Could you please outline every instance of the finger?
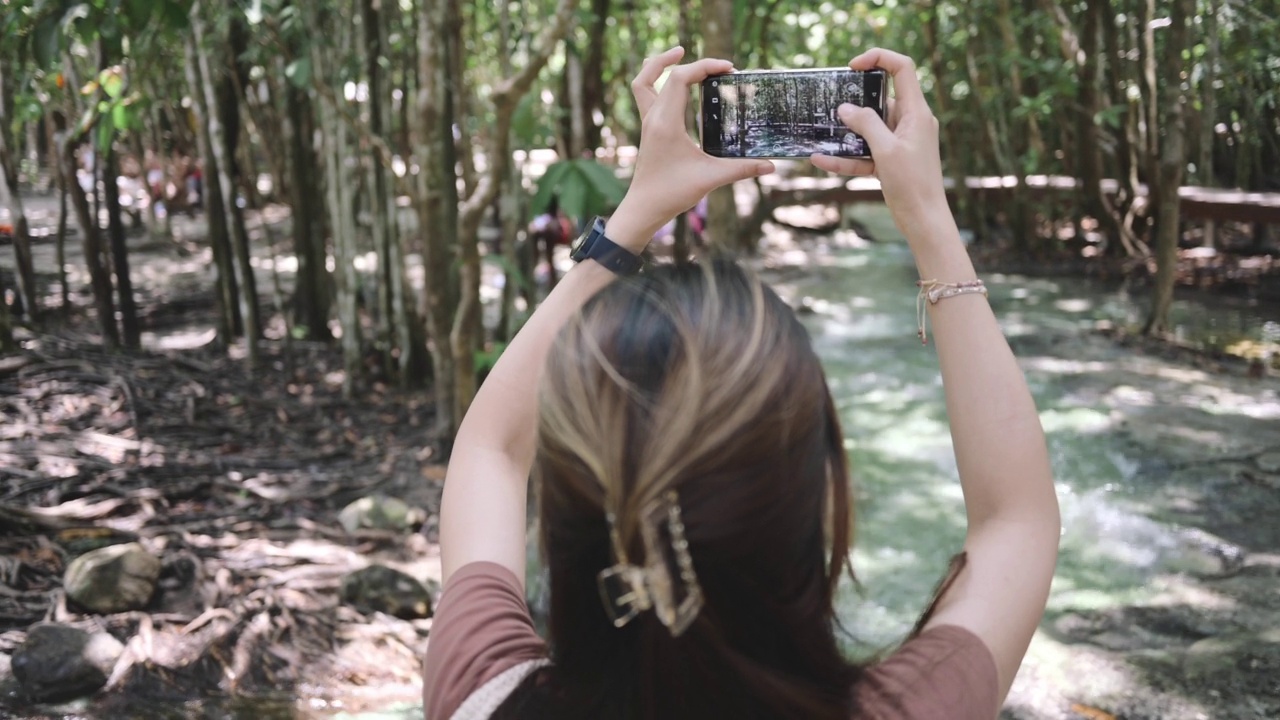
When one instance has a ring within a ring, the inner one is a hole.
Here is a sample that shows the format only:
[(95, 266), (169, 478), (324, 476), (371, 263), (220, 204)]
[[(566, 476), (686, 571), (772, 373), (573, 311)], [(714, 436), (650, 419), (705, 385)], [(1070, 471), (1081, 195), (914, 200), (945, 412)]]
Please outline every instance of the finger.
[(671, 73), (653, 105), (654, 112), (661, 113), (668, 122), (674, 119), (682, 123), (688, 101), (689, 89), (711, 75), (730, 73), (734, 69), (731, 61), (707, 58), (676, 67)]
[(864, 138), (874, 154), (877, 147), (887, 147), (895, 138), (892, 132), (874, 109), (844, 103), (837, 109), (838, 115), (847, 127)]
[(863, 159), (841, 158), (825, 155), (815, 154), (810, 157), (813, 166), (825, 171), (854, 176), (873, 176), (875, 172), (875, 161)]
[(741, 159), (711, 158), (710, 166), (716, 181), (717, 186), (769, 174), (775, 171), (775, 165), (771, 161), (754, 159)]
[(637, 104), (637, 108), (642, 119), (647, 115), (658, 95), (655, 86), (658, 79), (667, 68), (678, 61), (684, 55), (684, 48), (677, 46), (646, 60), (633, 80), (631, 87)]
[(892, 77), (896, 98), (902, 102), (903, 112), (913, 111), (928, 106), (920, 86), (914, 62), (907, 56), (890, 50), (874, 48), (859, 55), (849, 62), (849, 68), (857, 70), (870, 70), (874, 68), (883, 68)]

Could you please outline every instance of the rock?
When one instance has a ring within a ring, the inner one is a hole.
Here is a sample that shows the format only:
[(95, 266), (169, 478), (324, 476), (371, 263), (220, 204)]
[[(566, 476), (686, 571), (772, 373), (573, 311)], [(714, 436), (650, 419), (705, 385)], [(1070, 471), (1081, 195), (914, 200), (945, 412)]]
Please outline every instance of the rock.
[(114, 545), (138, 542), (138, 536), (134, 533), (109, 528), (97, 527), (71, 527), (59, 531), (53, 537), (54, 541), (64, 548), (70, 556), (78, 556), (102, 548)]
[(339, 521), (347, 532), (353, 533), (361, 529), (370, 529), (396, 531), (407, 531), (421, 525), (426, 520), (426, 513), (420, 509), (411, 506), (397, 498), (380, 495), (373, 495), (356, 500), (345, 507), (339, 514)]
[(1180, 532), (1176, 551), (1169, 561), (1170, 569), (1206, 578), (1217, 577), (1229, 574), (1239, 569), (1245, 561), (1247, 554), (1244, 549), (1230, 542), (1197, 528), (1189, 528)]
[(421, 582), (403, 572), (381, 565), (372, 565), (344, 576), (341, 585), (341, 598), (343, 602), (363, 612), (381, 612), (405, 619), (426, 618), (432, 615), (431, 594)]
[(815, 299), (805, 295), (794, 308), (795, 313), (800, 316), (805, 316), (814, 315), (818, 312)]
[(1188, 649), (1184, 661), (1183, 670), (1188, 680), (1206, 681), (1215, 678), (1233, 678), (1237, 676), (1258, 677), (1280, 677), (1280, 629), (1274, 628), (1261, 632), (1239, 633), (1208, 638), (1195, 643)]
[(1273, 451), (1260, 454), (1255, 461), (1256, 465), (1264, 472), (1272, 474), (1276, 474), (1280, 473), (1280, 451)]
[(162, 563), (136, 543), (111, 546), (92, 551), (73, 560), (64, 574), (64, 587), (69, 598), (84, 607), (99, 613), (111, 613), (143, 608), (148, 603), (154, 591)]
[(114, 636), (102, 632), (91, 634), (77, 628), (56, 624), (41, 624), (31, 627), (24, 643), (16, 650), (11, 660), (11, 670), (26, 695), (34, 702), (59, 702), (91, 694), (104, 685), (124, 647)]

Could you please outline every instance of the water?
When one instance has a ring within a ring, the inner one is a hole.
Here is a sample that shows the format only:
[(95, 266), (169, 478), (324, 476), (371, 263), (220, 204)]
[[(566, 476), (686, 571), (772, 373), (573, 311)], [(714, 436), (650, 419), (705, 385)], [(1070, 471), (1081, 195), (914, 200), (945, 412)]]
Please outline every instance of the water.
[[(856, 488), (857, 532), (853, 563), (860, 585), (847, 584), (840, 597), (839, 612), (856, 648), (875, 650), (897, 643), (914, 624), (952, 555), (962, 548), (965, 521), (935, 352), (917, 339), (914, 294), (915, 270), (905, 244), (883, 243), (839, 255), (815, 277), (775, 284), (786, 297), (801, 299), (817, 312), (804, 318), (823, 362), (842, 417)], [(1040, 347), (1028, 378), (1046, 432), (1065, 528), (1050, 608), (1102, 607), (1140, 600), (1151, 592), (1148, 582), (1156, 573), (1197, 568), (1196, 537), (1145, 517), (1134, 481), (1141, 460), (1112, 432), (1108, 409), (1077, 397), (1056, 378), (1092, 370), (1087, 362), (1072, 359), (1068, 342), (1047, 351)], [(1015, 350), (1044, 334), (1088, 330), (1100, 319), (1128, 323), (1146, 310), (1141, 300), (1076, 279), (1035, 279), (996, 275), (986, 277), (992, 304)], [(1248, 307), (1228, 311), (1183, 300), (1174, 306), (1174, 322), (1188, 336), (1208, 331), (1264, 340), (1275, 324)]]

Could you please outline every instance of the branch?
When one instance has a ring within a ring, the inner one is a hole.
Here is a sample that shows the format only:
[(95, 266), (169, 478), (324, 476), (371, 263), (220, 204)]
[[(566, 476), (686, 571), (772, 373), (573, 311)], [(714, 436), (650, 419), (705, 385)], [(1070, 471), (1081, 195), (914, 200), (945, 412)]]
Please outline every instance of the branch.
[(511, 127), (515, 107), (528, 91), (569, 29), (570, 23), (577, 8), (578, 0), (560, 0), (552, 24), (545, 29), (537, 39), (527, 64), (513, 76), (502, 80), (495, 84), (491, 94), (497, 125), (492, 136), (492, 146), (487, 155), (489, 162), (475, 189), (462, 204), (460, 211), (460, 227), (466, 228), (475, 222), (496, 197), (507, 172)]

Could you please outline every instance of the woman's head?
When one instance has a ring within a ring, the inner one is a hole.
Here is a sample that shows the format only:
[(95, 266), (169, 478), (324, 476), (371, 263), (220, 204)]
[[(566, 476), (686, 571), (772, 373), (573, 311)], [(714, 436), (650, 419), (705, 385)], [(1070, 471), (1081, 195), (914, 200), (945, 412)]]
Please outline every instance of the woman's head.
[[(749, 715), (800, 712), (810, 717), (847, 711), (852, 669), (840, 658), (833, 634), (832, 596), (851, 541), (846, 462), (839, 425), (822, 370), (803, 327), (776, 294), (734, 263), (719, 260), (706, 266), (666, 266), (604, 289), (563, 329), (548, 359), (539, 402), (537, 477), (544, 548), (551, 579), (551, 630), (558, 694), (585, 709), (621, 708), (620, 716), (709, 716), (700, 703), (714, 696), (715, 716), (725, 716), (726, 691), (737, 694)], [(597, 590), (597, 573), (615, 564), (606, 514), (611, 513), (626, 554), (637, 565), (646, 552), (640, 528), (643, 509), (675, 490), (691, 556), (706, 604), (685, 634), (676, 638), (649, 612), (616, 629)]]

